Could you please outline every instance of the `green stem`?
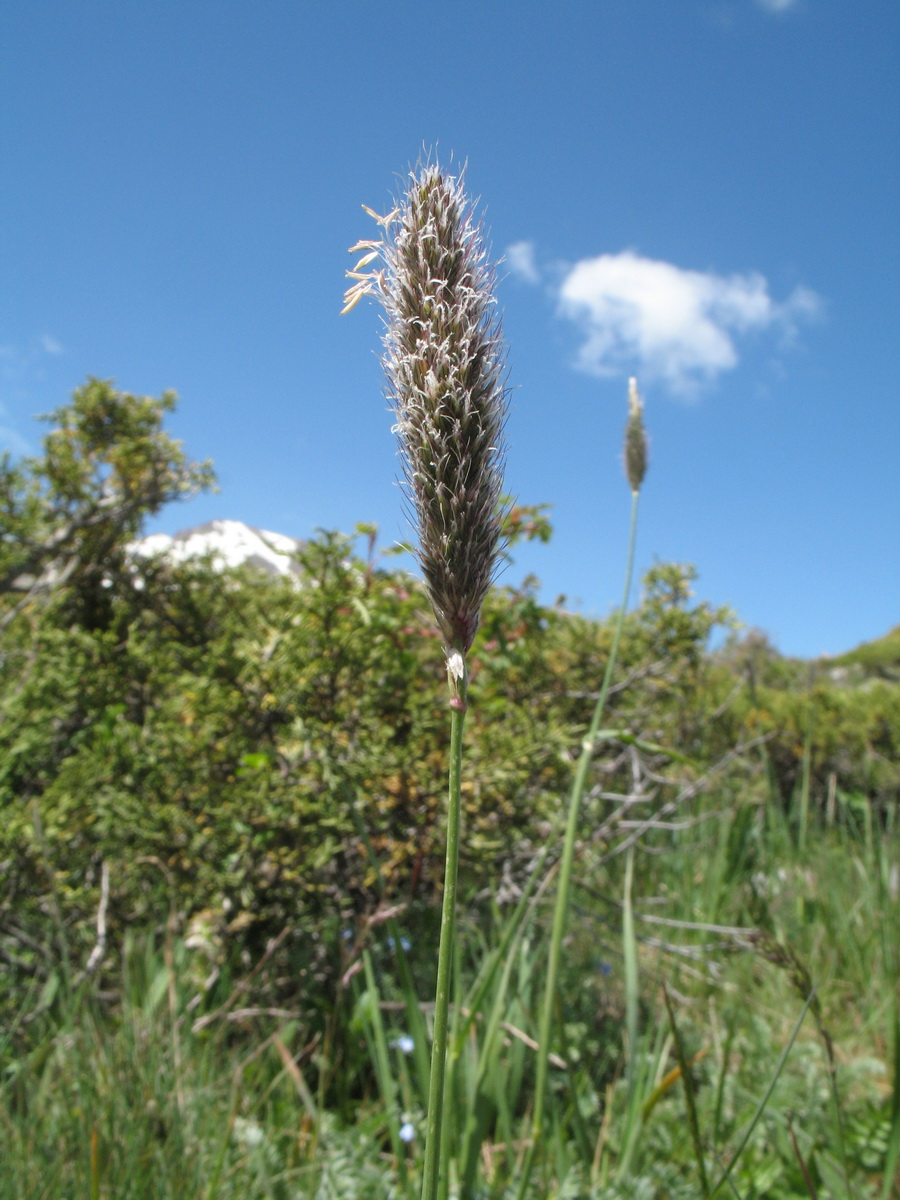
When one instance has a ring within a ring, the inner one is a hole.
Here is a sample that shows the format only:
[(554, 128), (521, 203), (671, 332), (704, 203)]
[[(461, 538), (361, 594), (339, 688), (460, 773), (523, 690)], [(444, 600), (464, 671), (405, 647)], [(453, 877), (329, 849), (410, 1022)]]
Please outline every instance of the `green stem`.
[(445, 1072), (448, 1031), (448, 1017), (451, 970), (454, 953), (458, 862), (461, 816), (462, 737), (466, 706), (467, 678), (464, 672), (455, 689), (454, 701), (451, 706), (451, 735), (446, 857), (434, 1017), (432, 1052), (427, 1115), (422, 1200), (436, 1200), (439, 1176), (447, 1170), (446, 1154), (441, 1155)]
[(623, 599), (617, 617), (609, 656), (590, 728), (582, 743), (582, 749), (571, 790), (552, 929), (546, 984), (539, 1027), (539, 1044), (534, 1106), (530, 1142), (523, 1168), (518, 1193), (518, 1200), (523, 1200), (529, 1184), (535, 1153), (544, 1136), (544, 1113), (548, 1073), (550, 1040), (555, 993), (557, 989), (570, 894), (575, 842), (581, 803), (614, 669), (632, 582), (639, 492), (632, 491), (632, 500), (627, 564)]
[[(663, 981), (663, 995), (673, 1035), (677, 1059), (685, 1094), (689, 1123), (700, 1180), (702, 1196), (707, 1200), (709, 1195), (709, 1185), (705, 1165), (703, 1145), (696, 1107), (695, 1092), (691, 1071), (691, 1064), (686, 1054), (680, 1032), (676, 1022), (673, 1006), (667, 985)], [(806, 1172), (800, 1157), (801, 1167)]]

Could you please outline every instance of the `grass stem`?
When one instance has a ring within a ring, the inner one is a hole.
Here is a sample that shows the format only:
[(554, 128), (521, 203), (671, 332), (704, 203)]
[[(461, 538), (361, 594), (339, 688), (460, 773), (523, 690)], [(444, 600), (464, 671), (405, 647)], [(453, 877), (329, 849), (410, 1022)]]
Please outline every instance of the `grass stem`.
[(618, 612), (610, 650), (599, 695), (588, 732), (584, 739), (570, 795), (557, 894), (554, 912), (547, 975), (539, 1028), (536, 1084), (530, 1141), (519, 1183), (518, 1200), (524, 1200), (532, 1172), (535, 1153), (544, 1136), (544, 1117), (554, 1000), (558, 984), (571, 885), (575, 842), (582, 800), (613, 673), (631, 589), (636, 535), (639, 492), (633, 489), (632, 498), (627, 563), (622, 603)]
[(467, 679), (464, 672), (458, 684), (459, 704), (452, 706), (446, 857), (435, 1002), (431, 1066), (426, 1124), (425, 1161), (423, 1175), (422, 1200), (436, 1200), (440, 1175), (448, 1169), (441, 1153), (442, 1140), (441, 1135), (447, 1050), (449, 997), (454, 953), (457, 883), (461, 812), (462, 739), (467, 691)]

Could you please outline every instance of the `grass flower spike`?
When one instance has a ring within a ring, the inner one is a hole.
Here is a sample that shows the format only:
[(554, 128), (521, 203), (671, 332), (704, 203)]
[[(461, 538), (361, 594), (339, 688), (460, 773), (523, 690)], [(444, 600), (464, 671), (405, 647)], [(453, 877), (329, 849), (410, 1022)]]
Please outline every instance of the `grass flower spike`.
[(625, 437), (625, 460), (626, 474), (633, 494), (639, 492), (647, 469), (648, 457), (646, 433), (643, 420), (643, 404), (640, 397), (636, 379), (632, 377), (629, 381), (629, 413)]
[(388, 395), (395, 413), (406, 487), (418, 534), (417, 554), (444, 646), (450, 690), (451, 727), (445, 868), (422, 1180), (422, 1200), (447, 1195), (449, 1138), (442, 1139), (450, 988), (456, 935), (455, 920), (461, 817), (462, 730), (467, 706), (466, 654), (471, 647), (498, 562), (503, 524), (502, 479), (506, 393), (500, 324), (493, 292), (494, 272), (489, 263), (481, 229), (460, 177), (447, 176), (437, 164), (426, 164), (411, 174), (407, 189), (398, 206), (384, 218), (368, 210), (384, 229), (381, 239), (358, 242), (350, 251), (363, 254), (348, 276), (354, 281), (345, 294), (345, 312), (367, 294), (375, 294), (385, 307), (384, 361)]
[(376, 294), (386, 308), (385, 359), (388, 397), (394, 409), (407, 490), (418, 535), (418, 557), (450, 666), (451, 683), (460, 676), (458, 655), (465, 656), (477, 631), (481, 608), (496, 570), (502, 527), (501, 497), (506, 396), (500, 323), (493, 291), (494, 277), (480, 228), (460, 177), (446, 176), (438, 165), (426, 165), (412, 175), (402, 201), (388, 217), (376, 217), (385, 230), (382, 240), (359, 242), (352, 250), (364, 252), (350, 276), (355, 282), (346, 293), (347, 309), (368, 292)]

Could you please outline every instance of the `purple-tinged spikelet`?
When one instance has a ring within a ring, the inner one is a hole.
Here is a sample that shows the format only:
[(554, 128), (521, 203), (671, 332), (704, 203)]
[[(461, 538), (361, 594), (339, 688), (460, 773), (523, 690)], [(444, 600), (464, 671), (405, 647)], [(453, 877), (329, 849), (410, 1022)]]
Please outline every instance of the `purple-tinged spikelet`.
[[(457, 671), (475, 636), (482, 606), (496, 571), (502, 532), (503, 433), (507, 408), (502, 338), (493, 287), (495, 276), (461, 177), (446, 176), (438, 165), (427, 164), (411, 174), (407, 190), (393, 213), (378, 219), (385, 229), (383, 240), (360, 242), (352, 249), (366, 251), (350, 277), (358, 281), (347, 291), (345, 312), (369, 291), (379, 296), (386, 310), (384, 363), (388, 397), (394, 409), (407, 493), (413, 508), (419, 543), (417, 554), (451, 667)], [(360, 272), (378, 257), (383, 263), (366, 273)]]
[(638, 390), (636, 378), (629, 379), (629, 418), (626, 426), (625, 443), (625, 458), (626, 474), (633, 493), (639, 491), (647, 470), (648, 456), (647, 439), (643, 419), (643, 406)]

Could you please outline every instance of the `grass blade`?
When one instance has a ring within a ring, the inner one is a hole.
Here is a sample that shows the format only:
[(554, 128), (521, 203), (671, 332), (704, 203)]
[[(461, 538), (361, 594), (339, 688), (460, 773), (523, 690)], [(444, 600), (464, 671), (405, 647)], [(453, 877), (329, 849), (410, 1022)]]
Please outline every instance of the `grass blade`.
[(730, 1182), (730, 1176), (747, 1146), (753, 1133), (767, 1106), (807, 1013), (815, 996), (814, 989), (809, 995), (785, 1047), (780, 1057), (773, 1076), (761, 1101), (742, 1138), (736, 1151), (722, 1175), (709, 1193), (710, 1200), (716, 1196), (726, 1182)]

